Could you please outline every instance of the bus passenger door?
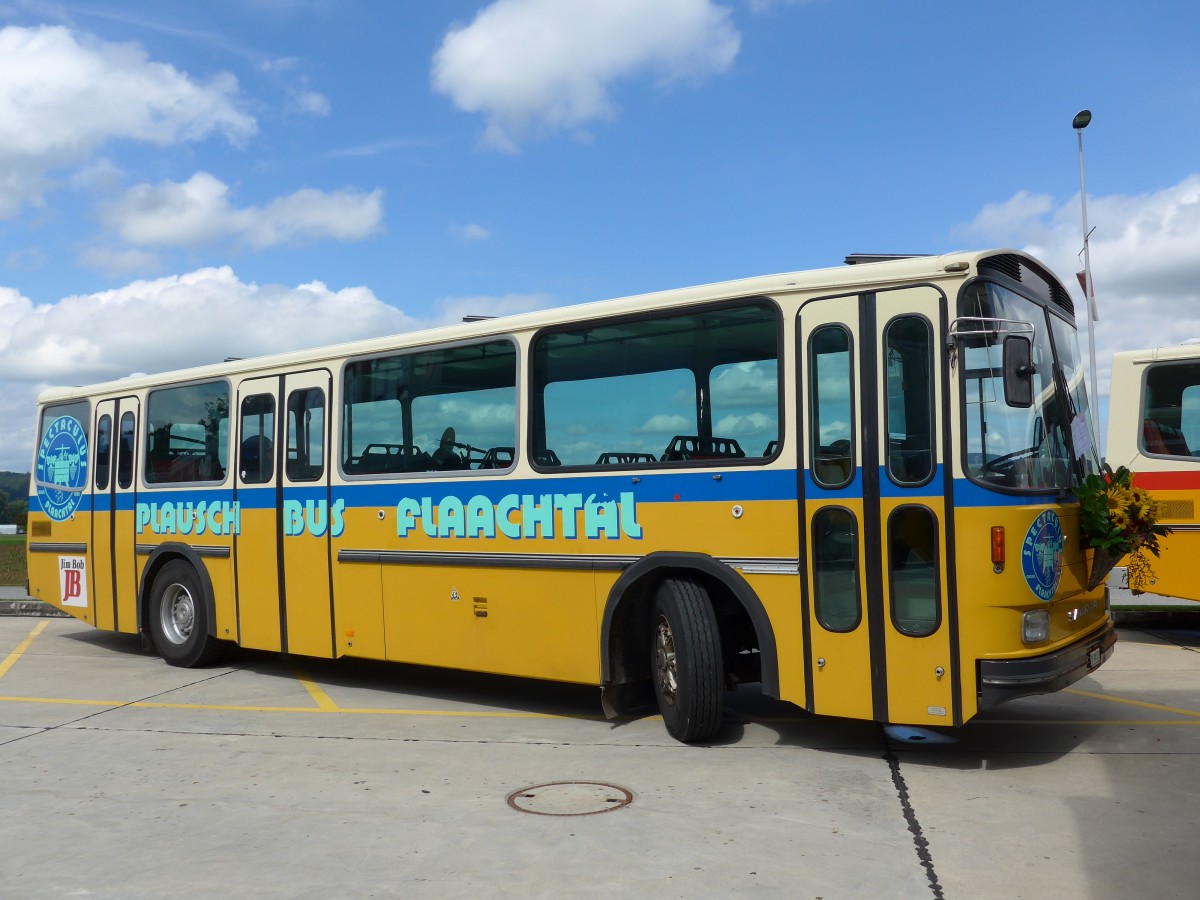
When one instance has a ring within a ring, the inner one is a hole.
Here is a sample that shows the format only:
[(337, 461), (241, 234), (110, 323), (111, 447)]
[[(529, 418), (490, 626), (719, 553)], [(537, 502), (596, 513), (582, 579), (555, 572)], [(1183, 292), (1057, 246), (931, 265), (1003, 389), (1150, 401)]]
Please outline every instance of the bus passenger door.
[(96, 407), (93, 430), (97, 450), (93, 486), (93, 547), (91, 583), (95, 624), (99, 628), (134, 633), (138, 629), (137, 614), (138, 569), (136, 555), (136, 453), (139, 430), (139, 403), (137, 397), (125, 397), (118, 400), (101, 401)]
[(326, 657), (334, 655), (329, 562), (330, 534), (340, 530), (341, 512), (330, 508), (329, 442), (327, 404), (331, 377), (326, 370), (247, 380), (239, 386), (237, 498), (241, 509), (241, 531), (237, 539), (237, 571), (240, 642), (247, 647)]
[(805, 546), (800, 558), (807, 560), (804, 599), (807, 636), (806, 682), (810, 685), (808, 707), (814, 713), (872, 719), (874, 690), (870, 628), (878, 613), (867, 608), (864, 592), (863, 543), (863, 481), (858, 462), (861, 450), (857, 418), (862, 407), (857, 371), (859, 300), (858, 296), (813, 300), (801, 307), (799, 333), (801, 432), (803, 442), (801, 539)]
[(864, 479), (864, 500), (868, 509), (878, 509), (877, 521), (867, 517), (875, 542), (866, 559), (869, 584), (881, 594), (867, 602), (879, 611), (878, 626), (872, 633), (872, 652), (884, 669), (887, 721), (907, 724), (952, 726), (961, 723), (961, 705), (958, 701), (957, 622), (947, 575), (951, 539), (946, 502), (953, 485), (947, 479), (941, 343), (936, 337), (945, 329), (945, 297), (933, 286), (917, 286), (876, 293), (863, 315), (873, 319), (874, 399), (868, 407), (875, 420), (866, 429), (876, 435), (874, 477)]
[(955, 688), (959, 672), (952, 652), (956, 623), (947, 580), (948, 539), (941, 374), (936, 335), (944, 331), (944, 297), (935, 287), (923, 286), (811, 301), (800, 310), (801, 397), (805, 468), (802, 477), (807, 569), (806, 596), (812, 712), (909, 724), (954, 725), (961, 716)]
[(286, 648), (288, 652), (323, 657), (335, 656), (330, 561), (331, 537), (342, 531), (341, 509), (331, 506), (329, 449), (330, 445), (328, 400), (331, 378), (329, 371), (319, 370), (285, 376), (281, 436), (284, 442), (282, 474), (283, 491), (282, 544), (284, 607), (286, 611)]
[(92, 531), (92, 567), (90, 585), (93, 624), (100, 629), (114, 629), (117, 613), (113, 550), (114, 534), (116, 519), (114, 513), (116, 480), (114, 471), (115, 453), (114, 427), (116, 402), (111, 400), (96, 403), (92, 431), (95, 450), (92, 477), (93, 498)]
[(235, 537), (235, 563), (238, 615), (238, 642), (244, 647), (277, 651), (284, 649), (281, 632), (280, 533), (279, 521), (282, 514), (282, 489), (277, 478), (281, 453), (277, 434), (278, 398), (281, 389), (280, 376), (242, 381), (238, 391), (235, 498), (240, 509), (240, 531)]

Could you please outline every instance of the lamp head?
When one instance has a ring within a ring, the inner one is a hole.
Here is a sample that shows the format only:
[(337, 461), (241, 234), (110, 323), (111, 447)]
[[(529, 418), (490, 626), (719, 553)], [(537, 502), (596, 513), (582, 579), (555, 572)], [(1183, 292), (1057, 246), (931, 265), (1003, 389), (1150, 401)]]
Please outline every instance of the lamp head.
[(1087, 127), (1090, 123), (1092, 116), (1090, 110), (1084, 109), (1077, 113), (1073, 120), (1072, 127), (1077, 130), (1081, 130)]

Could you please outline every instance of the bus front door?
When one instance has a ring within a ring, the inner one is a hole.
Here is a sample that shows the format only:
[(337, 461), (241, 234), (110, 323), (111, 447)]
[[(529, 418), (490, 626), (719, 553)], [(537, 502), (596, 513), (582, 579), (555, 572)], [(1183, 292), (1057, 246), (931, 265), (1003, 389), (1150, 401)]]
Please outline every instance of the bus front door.
[(912, 724), (952, 725), (956, 723), (945, 563), (944, 501), (940, 365), (935, 338), (944, 319), (942, 294), (931, 286), (809, 301), (799, 315), (801, 421), (804, 438), (802, 483), (806, 608), (808, 709), (816, 713)]

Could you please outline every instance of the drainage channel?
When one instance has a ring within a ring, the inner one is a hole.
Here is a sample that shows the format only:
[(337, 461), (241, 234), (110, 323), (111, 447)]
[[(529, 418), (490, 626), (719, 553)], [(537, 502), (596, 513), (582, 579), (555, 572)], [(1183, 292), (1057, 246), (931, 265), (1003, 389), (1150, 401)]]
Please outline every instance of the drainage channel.
[(535, 785), (512, 792), (507, 797), (507, 804), (515, 810), (536, 815), (555, 816), (579, 816), (600, 814), (624, 808), (633, 801), (633, 794), (625, 788), (607, 783), (584, 781), (561, 781)]

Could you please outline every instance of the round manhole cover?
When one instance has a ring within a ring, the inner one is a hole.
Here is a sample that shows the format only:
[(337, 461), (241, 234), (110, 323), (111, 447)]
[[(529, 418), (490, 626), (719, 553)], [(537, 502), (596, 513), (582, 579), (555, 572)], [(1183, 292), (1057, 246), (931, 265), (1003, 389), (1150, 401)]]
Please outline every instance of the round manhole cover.
[(553, 782), (524, 788), (507, 795), (507, 805), (518, 811), (541, 815), (558, 816), (576, 816), (597, 814), (623, 808), (632, 802), (634, 796), (627, 789), (611, 784), (595, 782)]

